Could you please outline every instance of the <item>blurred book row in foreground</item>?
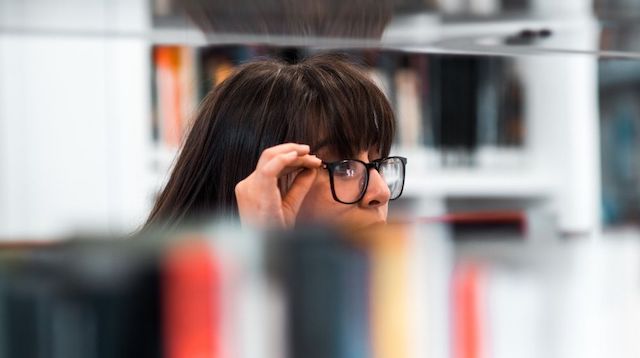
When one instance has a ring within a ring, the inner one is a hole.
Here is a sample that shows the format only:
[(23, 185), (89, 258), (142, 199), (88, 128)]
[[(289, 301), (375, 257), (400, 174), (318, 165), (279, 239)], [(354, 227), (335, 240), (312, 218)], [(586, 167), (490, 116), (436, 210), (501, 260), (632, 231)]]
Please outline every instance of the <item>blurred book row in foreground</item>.
[(354, 234), (312, 226), (288, 232), (259, 233), (239, 230), (232, 225), (213, 225), (181, 232), (145, 234), (119, 241), (79, 239), (51, 245), (7, 246), (0, 253), (0, 357), (256, 357), (438, 357), (443, 358), (512, 357), (639, 357), (640, 349), (640, 242), (623, 240), (593, 244), (586, 241), (522, 240), (453, 240), (452, 223), (434, 220), (391, 226)]

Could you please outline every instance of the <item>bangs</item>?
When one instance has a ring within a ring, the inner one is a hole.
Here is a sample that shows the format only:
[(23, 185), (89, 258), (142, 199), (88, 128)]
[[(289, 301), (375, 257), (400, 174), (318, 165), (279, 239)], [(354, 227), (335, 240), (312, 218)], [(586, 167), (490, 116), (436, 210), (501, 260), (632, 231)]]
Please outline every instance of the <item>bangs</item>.
[(329, 152), (342, 158), (354, 158), (364, 151), (376, 150), (382, 157), (388, 156), (395, 133), (395, 118), (389, 102), (384, 94), (362, 69), (347, 61), (345, 57), (337, 55), (321, 55), (322, 61), (312, 58), (299, 65), (302, 71), (302, 78), (308, 87), (303, 124), (302, 142), (310, 145), (313, 152), (326, 148)]

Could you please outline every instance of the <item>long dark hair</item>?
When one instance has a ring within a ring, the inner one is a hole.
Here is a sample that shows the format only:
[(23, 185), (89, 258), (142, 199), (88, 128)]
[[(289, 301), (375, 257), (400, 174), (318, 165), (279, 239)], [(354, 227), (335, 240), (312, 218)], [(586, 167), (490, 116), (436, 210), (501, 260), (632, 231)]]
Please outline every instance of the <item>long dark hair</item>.
[(169, 180), (159, 196), (144, 227), (181, 224), (186, 220), (213, 214), (237, 217), (237, 204), (234, 191), (237, 183), (248, 176), (255, 168), (261, 152), (268, 147), (288, 142), (305, 143), (315, 148), (324, 141), (334, 153), (346, 158), (355, 156), (361, 151), (377, 148), (382, 155), (388, 155), (395, 130), (395, 118), (389, 103), (385, 96), (369, 77), (364, 69), (340, 54), (319, 54), (294, 64), (272, 59), (264, 59), (244, 64), (205, 97), (179, 153)]

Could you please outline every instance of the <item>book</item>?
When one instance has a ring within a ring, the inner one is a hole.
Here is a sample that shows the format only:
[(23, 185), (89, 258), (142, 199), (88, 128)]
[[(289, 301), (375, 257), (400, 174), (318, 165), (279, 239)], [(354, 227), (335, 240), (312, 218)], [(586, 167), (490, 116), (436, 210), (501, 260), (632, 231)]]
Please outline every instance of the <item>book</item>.
[(195, 77), (196, 67), (194, 49), (189, 47), (175, 46), (154, 46), (153, 53), (155, 70), (154, 75), (155, 93), (154, 106), (154, 116), (153, 124), (156, 140), (166, 147), (177, 149), (181, 143), (190, 119), (199, 101), (197, 97), (197, 86)]
[(223, 345), (222, 308), (222, 282), (223, 270), (213, 252), (209, 248), (205, 241), (199, 240), (178, 246), (169, 252), (163, 263), (163, 282), (164, 348), (166, 357), (175, 358), (200, 357), (226, 357)]

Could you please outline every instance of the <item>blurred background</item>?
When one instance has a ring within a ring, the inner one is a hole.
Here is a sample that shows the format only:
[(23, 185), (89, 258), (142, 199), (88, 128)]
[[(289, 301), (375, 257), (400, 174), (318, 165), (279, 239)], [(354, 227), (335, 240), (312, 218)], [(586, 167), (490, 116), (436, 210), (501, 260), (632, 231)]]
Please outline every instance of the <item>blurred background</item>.
[[(406, 357), (473, 358), (496, 357), (639, 357), (640, 349), (640, 2), (625, 0), (0, 0), (0, 357)], [(143, 224), (172, 167), (181, 142), (200, 100), (239, 64), (259, 56), (276, 56), (291, 62), (326, 49), (344, 52), (363, 65), (386, 94), (397, 114), (399, 128), (392, 152), (409, 158), (404, 196), (390, 205), (390, 216), (415, 223), (397, 231), (390, 229), (365, 238), (344, 237), (323, 227), (284, 233), (247, 233), (215, 221), (187, 232), (151, 232), (135, 240), (121, 240)]]
[(559, 2), (543, 0), (418, 0), (293, 2), (279, 1), (226, 1), (118, 0), (1, 0), (0, 11), (0, 239), (49, 239), (84, 230), (119, 234), (131, 232), (143, 222), (168, 173), (183, 134), (200, 99), (237, 65), (256, 56), (273, 55), (292, 60), (329, 47), (347, 52), (370, 69), (371, 75), (384, 88), (398, 115), (400, 128), (394, 152), (411, 157), (405, 194), (392, 211), (392, 215), (432, 216), (463, 211), (513, 211), (534, 213), (563, 235), (599, 233), (602, 229), (626, 230), (637, 225), (640, 217), (637, 99), (640, 77), (636, 20), (640, 7), (630, 0), (572, 0)]

